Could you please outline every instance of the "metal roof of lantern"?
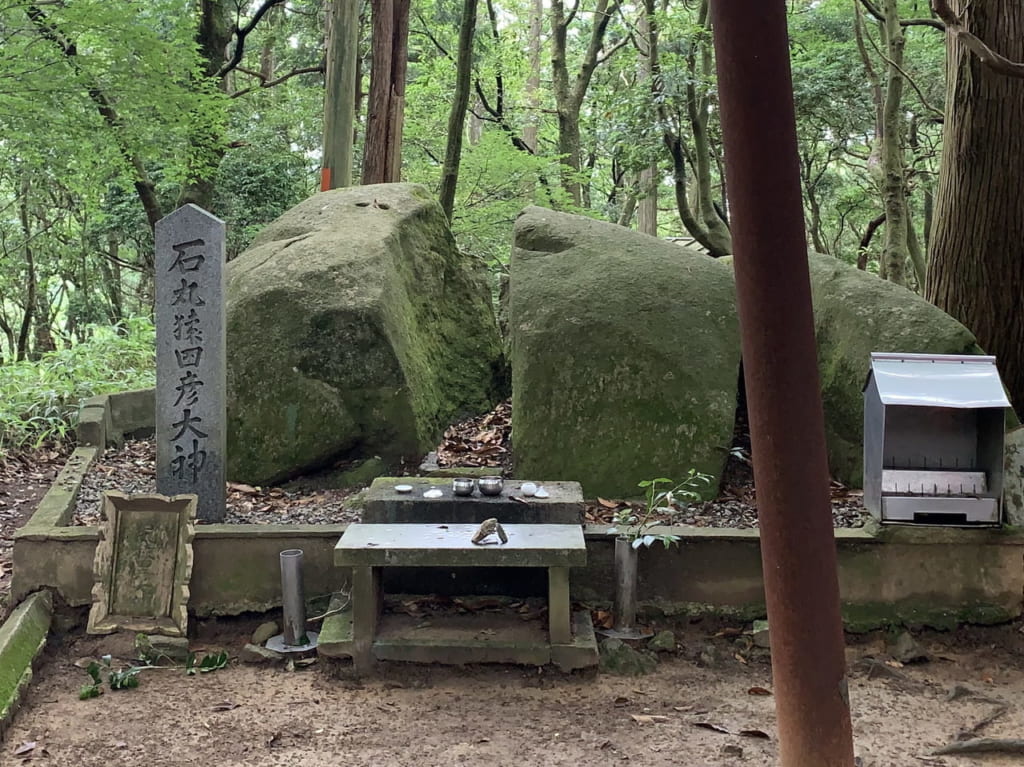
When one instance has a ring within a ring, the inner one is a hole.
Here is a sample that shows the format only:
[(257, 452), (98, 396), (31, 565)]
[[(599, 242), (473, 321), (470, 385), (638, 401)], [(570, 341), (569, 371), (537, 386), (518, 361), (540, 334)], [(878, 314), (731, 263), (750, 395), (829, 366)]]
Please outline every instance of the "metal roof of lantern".
[(993, 356), (967, 355), (942, 355), (883, 353), (872, 353), (868, 382), (874, 377), (880, 400), (884, 405), (945, 407), (954, 408), (987, 408), (1010, 407)]

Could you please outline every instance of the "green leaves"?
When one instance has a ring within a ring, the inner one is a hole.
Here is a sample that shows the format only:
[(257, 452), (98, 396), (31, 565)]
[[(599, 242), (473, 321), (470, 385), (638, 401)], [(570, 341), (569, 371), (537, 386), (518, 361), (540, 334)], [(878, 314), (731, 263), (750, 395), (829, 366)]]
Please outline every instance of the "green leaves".
[(187, 659), (185, 669), (187, 675), (192, 675), (212, 672), (227, 667), (229, 660), (229, 655), (225, 650), (218, 653), (204, 655), (201, 660), (197, 663), (195, 654), (190, 652)]
[(139, 673), (150, 666), (130, 666), (125, 669), (113, 669), (112, 664), (112, 656), (108, 654), (101, 657), (99, 662), (93, 661), (88, 665), (86, 670), (92, 680), (90, 684), (83, 685), (79, 691), (79, 699), (84, 700), (98, 697), (103, 694), (103, 672), (107, 674), (107, 682), (111, 690), (133, 689), (139, 686)]
[(613, 517), (614, 523), (606, 532), (630, 541), (632, 548), (649, 547), (660, 541), (666, 548), (680, 541), (680, 536), (669, 533), (650, 533), (650, 529), (658, 525), (671, 525), (671, 517), (678, 513), (686, 504), (701, 500), (701, 490), (710, 484), (710, 476), (690, 469), (685, 479), (677, 484), (670, 479), (662, 477), (639, 482), (638, 486), (645, 490), (645, 503), (643, 507), (628, 506), (617, 511)]
[[(138, 688), (140, 681), (140, 672), (149, 669), (166, 669), (174, 667), (147, 664), (143, 665), (130, 665), (125, 668), (114, 668), (112, 656), (108, 654), (103, 656), (97, 661), (90, 662), (86, 668), (91, 680), (89, 684), (83, 685), (79, 690), (79, 700), (85, 700), (98, 697), (103, 694), (103, 678), (105, 673), (108, 687), (115, 691)], [(216, 671), (227, 667), (230, 660), (229, 652), (223, 651), (206, 654), (197, 662), (195, 653), (188, 654), (184, 669), (186, 674), (190, 676)]]
[(69, 435), (77, 416), (81, 400), (96, 394), (153, 386), (155, 374), (154, 348), (156, 332), (148, 318), (131, 319), (121, 326), (94, 326), (87, 341), (44, 355), (40, 361), (0, 365), (0, 452), (38, 449), (46, 443), (64, 441)]

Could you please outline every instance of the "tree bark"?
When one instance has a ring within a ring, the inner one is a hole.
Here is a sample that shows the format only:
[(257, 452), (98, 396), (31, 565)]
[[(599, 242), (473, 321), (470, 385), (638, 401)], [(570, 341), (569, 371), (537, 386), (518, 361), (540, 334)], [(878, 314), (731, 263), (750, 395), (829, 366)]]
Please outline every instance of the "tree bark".
[[(638, 179), (637, 208), (637, 231), (654, 236), (658, 235), (658, 167), (656, 163), (652, 163), (640, 171)], [(652, 72), (651, 61), (653, 52), (656, 56), (657, 36), (652, 29), (647, 11), (640, 16), (639, 26), (640, 36), (647, 41), (647, 51), (639, 51), (639, 80), (649, 89), (651, 88)]]
[(404, 118), (405, 79), (407, 63), (409, 0), (372, 0), (371, 80), (363, 163), (362, 184), (395, 182), (400, 181), (402, 125)]
[(472, 68), (474, 34), (477, 16), (477, 0), (464, 0), (461, 20), (456, 67), (456, 79), (453, 99), (448, 122), (448, 132), (439, 193), (439, 200), (448, 220), (452, 221), (458, 179), (465, 124), (465, 118), (469, 102)]
[(358, 0), (333, 0), (329, 10), (327, 40), (327, 63), (324, 112), (323, 165), (325, 171), (322, 190), (352, 186), (356, 93), (356, 75), (359, 29), (359, 13)]
[(578, 5), (567, 17), (562, 0), (552, 0), (551, 7), (552, 33), (552, 83), (558, 120), (559, 151), (563, 168), (562, 184), (572, 204), (578, 207), (582, 204), (582, 189), (580, 178), (582, 164), (579, 120), (581, 107), (598, 63), (609, 21), (619, 8), (619, 0), (597, 0), (587, 48), (571, 86), (567, 61), (567, 47), (568, 29), (578, 9)]
[(544, 9), (543, 0), (531, 0), (528, 36), (528, 59), (529, 73), (526, 81), (525, 94), (528, 111), (525, 125), (523, 129), (523, 140), (533, 154), (537, 154), (538, 129), (540, 118), (539, 112), (541, 104), (540, 99), (542, 32), (542, 28)]
[(903, 75), (901, 71), (905, 41), (899, 21), (897, 0), (884, 0), (885, 21), (881, 24), (888, 59), (885, 95), (882, 114), (882, 133), (880, 139), (880, 184), (886, 218), (885, 234), (882, 252), (882, 270), (888, 280), (906, 286), (906, 264), (909, 257), (909, 212), (906, 196), (905, 155), (905, 120), (902, 109)]
[[(709, 110), (708, 96), (698, 93), (694, 84), (700, 78), (711, 77), (713, 72), (712, 49), (707, 41), (691, 52), (689, 63), (691, 75), (687, 88), (688, 113), (694, 144), (694, 165), (698, 211), (715, 252), (727, 254), (732, 252), (731, 234), (728, 227), (719, 215), (712, 198), (711, 151), (708, 132)], [(705, 31), (709, 40), (711, 31), (707, 0), (702, 0), (699, 11), (698, 23)]]
[[(1024, 195), (1021, 190), (1024, 162), (1024, 80), (998, 74), (951, 35), (947, 37), (947, 85), (944, 147), (936, 199), (925, 297), (966, 325), (988, 353), (996, 355), (1003, 380), (1019, 413), (1024, 404), (1024, 322), (1020, 320), (1021, 298), (1024, 294)], [(1016, 0), (978, 0), (953, 4), (967, 31), (1010, 60), (1024, 61), (1024, 5)]]
[(29, 346), (29, 337), (36, 304), (37, 278), (33, 250), (31, 244), (31, 229), (28, 208), (30, 185), (27, 179), (22, 178), (18, 207), (19, 220), (24, 243), (23, 248), (26, 270), (26, 294), (24, 312), (18, 334), (15, 352), (15, 359), (20, 362), (28, 358)]

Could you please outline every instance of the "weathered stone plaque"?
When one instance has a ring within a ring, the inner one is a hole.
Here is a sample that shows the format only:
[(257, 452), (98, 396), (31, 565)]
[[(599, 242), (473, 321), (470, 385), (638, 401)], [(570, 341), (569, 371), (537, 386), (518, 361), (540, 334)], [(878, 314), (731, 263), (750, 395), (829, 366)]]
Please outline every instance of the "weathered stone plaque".
[(156, 393), (157, 491), (163, 495), (194, 494), (198, 496), (198, 518), (205, 522), (222, 521), (226, 511), (225, 466), (226, 414), (225, 396), (226, 386), (224, 287), (225, 223), (195, 205), (188, 204), (156, 223), (156, 320), (157, 382)]
[(122, 629), (178, 636), (185, 635), (187, 628), (187, 606), (193, 561), (192, 542), (197, 499), (193, 495), (170, 497), (150, 494), (134, 495), (106, 492), (102, 504), (103, 521), (94, 561), (93, 603), (87, 627), (88, 633), (103, 634)]

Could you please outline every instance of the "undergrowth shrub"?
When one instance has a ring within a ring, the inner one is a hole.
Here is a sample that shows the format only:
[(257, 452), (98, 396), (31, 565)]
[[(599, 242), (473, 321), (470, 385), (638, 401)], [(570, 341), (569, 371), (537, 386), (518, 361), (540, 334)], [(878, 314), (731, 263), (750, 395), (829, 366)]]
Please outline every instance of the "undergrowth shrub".
[(76, 420), (81, 400), (93, 395), (153, 386), (155, 381), (155, 329), (149, 318), (133, 318), (117, 326), (90, 326), (88, 339), (70, 347), (46, 354), (39, 360), (0, 365), (0, 455), (37, 449), (48, 443), (59, 443), (67, 440)]

